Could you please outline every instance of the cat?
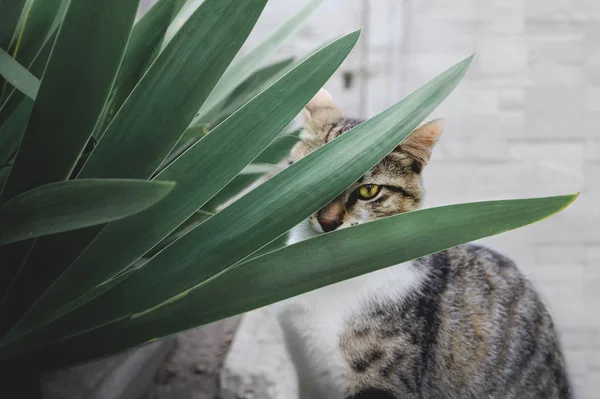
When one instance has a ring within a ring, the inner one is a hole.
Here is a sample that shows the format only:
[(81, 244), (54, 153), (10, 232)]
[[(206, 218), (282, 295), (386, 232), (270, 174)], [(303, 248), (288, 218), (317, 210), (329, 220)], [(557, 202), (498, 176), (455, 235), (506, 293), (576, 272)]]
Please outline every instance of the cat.
[[(271, 305), (283, 329), (286, 346), (297, 369), (300, 399), (485, 398), (570, 398), (571, 392), (565, 362), (551, 317), (532, 285), (509, 258), (483, 247), (467, 244), (326, 287)], [(418, 209), (423, 199), (422, 173), (443, 130), (443, 120), (437, 119), (422, 125), (351, 187), (290, 232), (288, 244), (372, 220)], [(305, 126), (300, 140), (290, 152), (290, 165), (362, 122), (358, 119), (344, 118), (329, 93), (323, 89), (305, 107)]]

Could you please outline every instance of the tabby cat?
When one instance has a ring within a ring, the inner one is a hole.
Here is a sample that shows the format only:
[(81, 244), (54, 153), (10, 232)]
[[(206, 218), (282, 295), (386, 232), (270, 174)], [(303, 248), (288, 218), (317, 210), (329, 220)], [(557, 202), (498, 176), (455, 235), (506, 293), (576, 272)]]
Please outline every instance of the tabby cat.
[[(565, 363), (551, 317), (531, 283), (523, 276), (511, 260), (489, 249), (474, 245), (463, 245), (310, 292), (272, 306), (284, 331), (285, 340), (298, 372), (301, 399), (448, 398), (569, 398), (571, 394)], [(289, 244), (323, 233), (419, 208), (423, 197), (422, 172), (442, 132), (442, 120), (435, 120), (418, 128), (402, 143), (351, 187), (290, 232)], [(314, 150), (359, 124), (360, 120), (344, 118), (326, 91), (322, 89), (305, 108), (306, 125), (299, 142), (291, 151), (290, 163), (296, 162)]]

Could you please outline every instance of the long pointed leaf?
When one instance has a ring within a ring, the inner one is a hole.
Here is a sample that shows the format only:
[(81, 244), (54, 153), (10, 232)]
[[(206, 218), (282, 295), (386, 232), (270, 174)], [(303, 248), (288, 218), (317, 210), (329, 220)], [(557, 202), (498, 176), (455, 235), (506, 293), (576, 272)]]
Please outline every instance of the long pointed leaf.
[(85, 144), (88, 140), (113, 83), (133, 23), (139, 0), (97, 0), (91, 3), (78, 1), (71, 2), (58, 36), (14, 164), (9, 175), (0, 199), (4, 201), (32, 188), (52, 182), (66, 179), (72, 170)]
[[(48, 59), (50, 55), (56, 35), (56, 31), (47, 41), (31, 63), (29, 64), (28, 69), (35, 77), (41, 77), (46, 67)], [(25, 96), (19, 91), (13, 88), (0, 107), (0, 125), (3, 125), (12, 115)]]
[[(0, 129), (0, 164), (3, 167), (8, 167), (7, 163), (8, 163), (11, 157), (15, 154), (23, 133), (33, 105), (33, 101), (29, 98), (25, 98), (13, 114)], [(0, 185), (0, 191), (2, 186)]]
[(171, 150), (233, 58), (254, 26), (267, 0), (249, 0), (242, 2), (235, 0), (205, 0), (162, 52), (127, 99), (102, 137), (80, 174), (81, 177), (116, 177), (147, 178), (154, 172)]
[(211, 129), (220, 123), (252, 98), (274, 82), (288, 71), (293, 58), (291, 58), (269, 66), (257, 71), (239, 86), (226, 98), (214, 107), (209, 114), (205, 114), (202, 121), (195, 126), (188, 128), (185, 132), (177, 146), (169, 155), (159, 169), (163, 169), (201, 138)]
[[(129, 96), (105, 132), (79, 174), (78, 178), (148, 178), (166, 157), (233, 58), (254, 26), (267, 0), (248, 0), (241, 3), (236, 0), (206, 0), (201, 4), (158, 57)], [(12, 316), (4, 326), (12, 326), (24, 313), (65, 270), (89, 244), (104, 226), (95, 226), (86, 229), (42, 238), (28, 257), (13, 287), (17, 287), (7, 299), (4, 308)], [(11, 182), (12, 170), (5, 187)], [(115, 7), (116, 12), (121, 12), (122, 7)]]
[(18, 23), (19, 19), (24, 7), (26, 0), (2, 0), (0, 3), (0, 48), (8, 49), (8, 48)]
[(238, 175), (253, 175), (277, 172), (283, 170), (283, 167), (279, 165), (264, 163), (253, 163), (246, 166)]
[(177, 0), (159, 0), (152, 7), (134, 26), (128, 46), (115, 83), (115, 87), (119, 87), (127, 81), (136, 77), (140, 77), (145, 71), (143, 67), (147, 66), (148, 60), (154, 49), (159, 43), (164, 34), (172, 15)]
[[(561, 211), (575, 199), (575, 195), (554, 197), (473, 203), (447, 206), (406, 213), (323, 235), (277, 250), (236, 266), (189, 292), (182, 294), (160, 307), (126, 318), (119, 319), (99, 328), (73, 336), (44, 350), (24, 357), (31, 362), (46, 361), (44, 367), (55, 368), (99, 357), (236, 314), (258, 308), (318, 288), (382, 268), (398, 264), (481, 238), (501, 233), (536, 222)], [(11, 347), (10, 343), (0, 349), (4, 356), (14, 356), (30, 349), (23, 344)]]
[(446, 98), (462, 78), (471, 62), (471, 56), (447, 70), (398, 103), (321, 147), (277, 175), (167, 247), (120, 284), (109, 290), (99, 297), (40, 331), (40, 345), (69, 334), (92, 329), (102, 324), (171, 302), (187, 291), (203, 283), (277, 238), (330, 201), (361, 177), (364, 173), (395, 148), (432, 111)]
[[(148, 298), (133, 299), (137, 290), (152, 290), (155, 294), (152, 299), (157, 301), (161, 298), (166, 301), (184, 291), (222, 271), (226, 267), (239, 261), (284, 233), (330, 201), (352, 184), (404, 139), (454, 88), (464, 75), (471, 61), (469, 57), (446, 71), (392, 107), (351, 130), (305, 157), (211, 218), (194, 230), (172, 244), (145, 265), (134, 277), (122, 283), (120, 289), (132, 290), (131, 309), (140, 309), (148, 305)], [(194, 267), (200, 259), (202, 263), (202, 268)], [(164, 284), (158, 289), (157, 280)]]
[(221, 122), (232, 114), (243, 105), (277, 80), (286, 73), (294, 60), (293, 58), (289, 58), (273, 64), (259, 70), (254, 73), (217, 106), (214, 108), (215, 112), (211, 115), (207, 115), (206, 122), (211, 128)]
[[(160, 324), (164, 330), (176, 331), (207, 323), (263, 306), (347, 279), (434, 253), (462, 244), (531, 224), (551, 216), (563, 210), (576, 199), (577, 194), (553, 197), (483, 202), (445, 206), (417, 211), (390, 217), (317, 237), (274, 251), (236, 266), (179, 299), (163, 307), (134, 316), (152, 320), (153, 327), (146, 325), (146, 329), (155, 332)], [(181, 320), (178, 326), (173, 326), (174, 320)]]
[[(36, 28), (36, 34), (32, 34), (36, 39), (24, 43), (20, 43), (16, 56), (16, 60), (23, 65), (27, 66), (29, 72), (40, 79), (46, 66), (58, 28), (63, 19), (70, 0), (61, 0), (60, 8), (55, 12), (53, 6), (55, 5), (54, 0), (49, 2), (39, 1), (32, 2), (32, 10), (33, 16), (27, 18), (30, 27), (34, 24), (36, 19), (36, 14), (39, 14), (40, 18), (47, 18), (48, 14), (55, 16), (43, 39), (40, 43), (37, 43), (37, 35), (42, 31)], [(14, 89), (4, 97), (6, 98), (0, 109), (0, 126), (9, 118), (23, 98), (23, 94)], [(28, 30), (23, 25), (24, 33)], [(29, 20), (33, 18), (33, 22)], [(37, 52), (33, 51), (37, 48)]]
[[(226, 186), (203, 207), (204, 210), (214, 213), (224, 205), (249, 187), (262, 177), (261, 175), (239, 175)], [(266, 149), (256, 158), (255, 162), (260, 162), (273, 164), (277, 164), (289, 155), (291, 148), (300, 140), (297, 136), (290, 134), (285, 134), (280, 136)]]
[(300, 29), (316, 9), (322, 4), (323, 0), (311, 0), (303, 9), (276, 29), (255, 48), (250, 52), (236, 61), (229, 67), (200, 110), (196, 121), (201, 121), (204, 113), (208, 112), (219, 103), (256, 70), (260, 68), (265, 62), (271, 56), (288, 40)]
[[(33, 107), (15, 159), (0, 197), (2, 203), (24, 192), (36, 187), (68, 178), (88, 141), (113, 84), (133, 23), (140, 0), (97, 0), (93, 2), (71, 1), (59, 31)], [(13, 246), (0, 248), (1, 256), (9, 257), (14, 260), (6, 265), (16, 277), (19, 273), (30, 246), (25, 243), (18, 243)], [(1, 311), (5, 317), (0, 328), (0, 333), (11, 325), (11, 321), (20, 315), (20, 307), (11, 304), (22, 304), (19, 299), (7, 306), (5, 301)], [(21, 291), (18, 295), (30, 295), (34, 292)]]
[(48, 40), (54, 33), (58, 27), (68, 6), (70, 0), (36, 0), (31, 3), (31, 7), (28, 11), (27, 17), (22, 26), (19, 33), (18, 39), (13, 49), (11, 49), (14, 58), (23, 65), (28, 65), (34, 60), (36, 56)]
[(96, 127), (95, 137), (100, 138), (105, 128), (146, 71), (158, 53), (154, 51), (159, 45), (171, 20), (177, 0), (160, 0), (153, 5), (134, 26), (127, 48), (114, 85), (114, 89), (102, 119)]
[[(210, 133), (158, 175), (156, 179), (177, 181), (177, 188), (165, 201), (138, 215), (107, 226), (87, 249), (26, 317), (21, 328), (31, 327), (40, 322), (40, 318), (55, 318), (53, 311), (115, 275), (152, 248), (195, 212), (229, 182), (273, 140), (332, 75), (352, 49), (359, 36), (358, 31), (339, 39), (306, 60), (244, 106)], [(207, 169), (211, 171), (210, 179), (205, 179)]]
[(38, 79), (8, 54), (7, 52), (0, 48), (0, 75), (8, 82), (17, 89), (33, 100), (36, 98), (40, 83)]
[(26, 239), (85, 227), (118, 219), (135, 214), (153, 205), (163, 198), (174, 187), (174, 183), (103, 179), (82, 180), (53, 183), (30, 190), (17, 196), (0, 206), (0, 245)]

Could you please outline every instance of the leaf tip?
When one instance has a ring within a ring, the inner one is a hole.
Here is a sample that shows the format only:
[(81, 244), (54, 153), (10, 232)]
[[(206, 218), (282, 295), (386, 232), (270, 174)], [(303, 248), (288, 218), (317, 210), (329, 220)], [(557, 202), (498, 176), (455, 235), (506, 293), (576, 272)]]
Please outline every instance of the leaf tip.
[(548, 197), (548, 199), (557, 199), (557, 198), (565, 200), (556, 210), (550, 213), (542, 219), (540, 220), (544, 220), (560, 213), (572, 204), (579, 196), (580, 192), (578, 192), (574, 194), (565, 195), (557, 197)]
[(472, 63), (473, 60), (476, 54), (475, 51), (468, 56), (459, 62), (457, 65), (460, 65), (465, 72), (466, 72)]
[(175, 187), (177, 182), (173, 181), (164, 181), (160, 180), (162, 181), (153, 181), (155, 184), (161, 188), (161, 192), (165, 195), (172, 191)]
[(350, 37), (356, 37), (356, 40), (358, 40), (358, 39), (362, 33), (363, 29), (364, 29), (364, 25), (362, 26), (348, 34), (347, 36)]
[(580, 194), (580, 192), (576, 192), (576, 193), (564, 196), (569, 199), (563, 207), (556, 212), (558, 213), (565, 209), (577, 200)]

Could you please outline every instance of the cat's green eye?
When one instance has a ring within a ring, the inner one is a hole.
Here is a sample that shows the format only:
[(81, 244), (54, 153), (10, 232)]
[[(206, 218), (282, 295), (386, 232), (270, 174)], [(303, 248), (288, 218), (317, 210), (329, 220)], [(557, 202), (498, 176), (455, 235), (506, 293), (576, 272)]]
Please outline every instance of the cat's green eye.
[(379, 192), (381, 186), (372, 184), (366, 184), (368, 185), (363, 185), (361, 186), (357, 189), (358, 197), (363, 200), (366, 200), (374, 198)]

